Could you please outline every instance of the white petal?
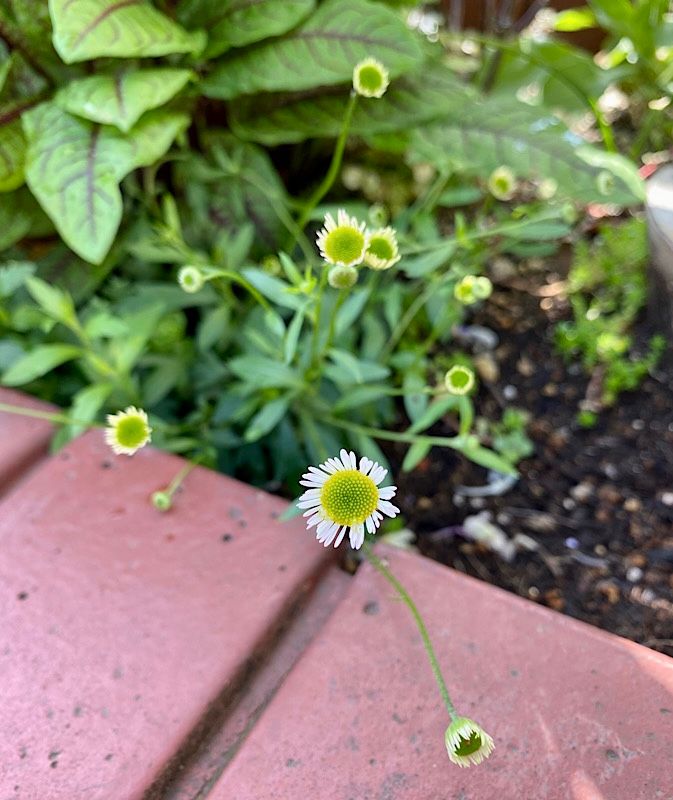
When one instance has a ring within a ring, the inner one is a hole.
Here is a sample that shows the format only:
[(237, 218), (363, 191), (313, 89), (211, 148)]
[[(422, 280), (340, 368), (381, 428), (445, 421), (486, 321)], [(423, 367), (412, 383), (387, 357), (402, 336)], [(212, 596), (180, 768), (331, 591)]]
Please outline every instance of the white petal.
[(325, 547), (327, 547), (331, 545), (339, 530), (339, 526), (337, 523), (333, 523), (333, 524), (328, 530), (326, 534), (323, 538), (323, 542)]
[(307, 530), (313, 527), (317, 524), (322, 520), (323, 520), (323, 516), (322, 512), (318, 512), (312, 516), (307, 520)]
[(370, 476), (377, 486), (378, 486), (385, 477), (387, 473), (387, 470), (377, 464), (376, 467), (372, 469), (372, 471)]
[(314, 479), (303, 479), (299, 481), (301, 486), (312, 488), (318, 488), (324, 484)]
[(400, 514), (400, 509), (395, 506), (391, 503), (385, 500), (381, 500), (378, 504), (377, 509), (385, 514), (389, 517), (394, 518), (399, 512)]
[(334, 547), (337, 548), (341, 543), (344, 537), (347, 530), (347, 526), (343, 526), (336, 539), (334, 543)]
[(379, 489), (379, 498), (385, 500), (389, 500), (393, 498), (396, 492), (397, 487), (393, 486), (389, 486), (387, 487), (383, 487)]
[(296, 506), (300, 509), (306, 509), (315, 508), (320, 506), (320, 498), (311, 498), (305, 501), (297, 502)]
[(321, 493), (320, 489), (314, 488), (315, 489), (310, 489), (304, 492), (302, 496), (298, 499), (302, 500), (309, 499), (319, 497)]
[(362, 474), (368, 475), (373, 466), (375, 466), (375, 462), (372, 462), (368, 457), (362, 457), (360, 460), (360, 464), (359, 469)]
[(354, 549), (359, 549), (362, 545), (364, 541), (364, 524), (357, 524), (351, 527), (349, 536), (351, 547)]
[(377, 527), (375, 523), (372, 514), (366, 518), (365, 522), (367, 530), (370, 534), (374, 534)]

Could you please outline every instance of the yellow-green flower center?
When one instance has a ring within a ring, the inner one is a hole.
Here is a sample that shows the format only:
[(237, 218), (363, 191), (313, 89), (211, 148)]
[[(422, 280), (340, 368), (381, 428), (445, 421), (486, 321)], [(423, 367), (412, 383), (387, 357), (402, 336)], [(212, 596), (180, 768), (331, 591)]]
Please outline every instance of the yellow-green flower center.
[(387, 261), (395, 257), (395, 252), (390, 242), (387, 238), (380, 236), (373, 236), (370, 240), (369, 246), (367, 252), (382, 260)]
[(374, 93), (379, 91), (383, 85), (384, 79), (380, 69), (373, 65), (367, 65), (362, 67), (358, 71), (358, 80), (361, 88), (368, 92)]
[(128, 448), (136, 448), (140, 447), (147, 441), (148, 433), (148, 427), (146, 422), (139, 416), (128, 416), (123, 418), (116, 424), (115, 431), (116, 439), (121, 446)]
[(363, 523), (370, 514), (376, 510), (379, 500), (378, 489), (371, 477), (365, 475), (359, 471), (351, 469), (339, 471), (329, 477), (321, 489), (320, 501), (326, 516), (339, 525), (351, 525)]
[(325, 253), (330, 261), (351, 265), (362, 260), (365, 243), (365, 237), (363, 233), (356, 228), (348, 226), (339, 226), (330, 231), (325, 239), (324, 248)]
[(460, 741), (457, 747), (454, 748), (455, 754), (459, 756), (468, 756), (478, 751), (482, 746), (482, 742), (480, 734), (474, 730), (468, 738), (460, 737)]
[(462, 391), (469, 387), (473, 379), (472, 373), (466, 369), (461, 367), (453, 367), (447, 374), (447, 381), (454, 390)]

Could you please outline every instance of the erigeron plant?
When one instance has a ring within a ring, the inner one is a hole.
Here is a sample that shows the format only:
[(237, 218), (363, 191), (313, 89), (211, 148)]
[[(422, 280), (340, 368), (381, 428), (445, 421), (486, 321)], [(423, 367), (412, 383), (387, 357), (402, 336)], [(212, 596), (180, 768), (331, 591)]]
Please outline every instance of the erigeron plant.
[[(351, 548), (361, 551), (375, 569), (392, 585), (399, 597), (409, 609), (417, 626), (444, 704), (451, 721), (445, 733), (445, 744), (450, 761), (461, 767), (477, 766), (494, 751), (494, 740), (475, 722), (458, 714), (449, 694), (442, 671), (425, 623), (419, 610), (407, 591), (385, 562), (375, 554), (365, 538), (365, 532), (371, 536), (376, 533), (385, 516), (395, 518), (400, 509), (391, 502), (396, 492), (396, 486), (381, 486), (388, 471), (370, 458), (363, 457), (358, 460), (354, 452), (341, 449), (339, 456), (329, 458), (317, 467), (310, 466), (300, 482), (306, 489), (296, 505), (302, 510), (309, 530), (315, 527), (317, 540), (325, 547), (339, 547), (348, 533)], [(447, 385), (451, 385), (450, 372), (447, 376)]]

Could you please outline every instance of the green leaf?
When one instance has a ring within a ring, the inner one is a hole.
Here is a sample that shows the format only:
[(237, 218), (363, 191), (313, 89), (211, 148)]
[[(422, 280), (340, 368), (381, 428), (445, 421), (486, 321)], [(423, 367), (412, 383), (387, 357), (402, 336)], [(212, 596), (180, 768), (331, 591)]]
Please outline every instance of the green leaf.
[(406, 454), (402, 464), (402, 470), (405, 472), (411, 471), (427, 456), (431, 449), (432, 445), (422, 441), (417, 441), (410, 446)]
[(272, 431), (286, 414), (289, 406), (290, 399), (290, 395), (284, 395), (265, 404), (262, 408), (253, 418), (245, 431), (244, 438), (246, 442), (253, 442)]
[(255, 268), (247, 268), (242, 271), (243, 276), (263, 295), (274, 303), (283, 307), (295, 310), (299, 309), (303, 303), (302, 299), (296, 294), (292, 293), (290, 285), (278, 278), (270, 275), (259, 269)]
[(142, 354), (148, 341), (156, 329), (157, 323), (166, 310), (165, 306), (159, 301), (136, 312), (127, 314), (123, 317), (123, 321), (128, 327), (130, 334), (122, 339), (113, 340), (110, 344), (110, 349), (113, 355), (117, 368), (121, 373), (130, 371)]
[(129, 131), (145, 111), (162, 106), (183, 88), (194, 73), (184, 69), (159, 68), (122, 71), (113, 74), (100, 74), (79, 79), (71, 82), (58, 92), (55, 101), (65, 111), (92, 121), (115, 126), (125, 133)]
[(10, 296), (25, 283), (25, 280), (35, 272), (36, 265), (30, 262), (20, 262), (10, 262), (0, 268), (0, 298), (6, 298)]
[(301, 381), (298, 374), (288, 366), (280, 362), (262, 356), (244, 355), (230, 360), (228, 365), (232, 372), (242, 380), (258, 389), (263, 388), (292, 388), (301, 386)]
[(9, 192), (19, 187), (24, 181), (24, 169), (26, 144), (19, 117), (8, 122), (4, 122), (3, 117), (0, 116), (0, 192)]
[(274, 36), (279, 36), (299, 24), (315, 7), (315, 0), (221, 0), (215, 4), (210, 0), (187, 0), (181, 4), (178, 12), (180, 20), (186, 26), (198, 25), (208, 31), (208, 43), (204, 52), (204, 58), (212, 58), (221, 54), (232, 47), (241, 47)]
[(553, 25), (555, 30), (567, 32), (582, 30), (589, 28), (596, 27), (597, 23), (595, 15), (591, 9), (585, 7), (583, 8), (571, 8), (556, 14)]
[[(348, 99), (348, 93), (343, 87), (331, 88), (321, 87), (310, 91), (287, 94), (265, 94), (251, 98), (241, 98), (230, 109), (230, 123), (238, 136), (269, 145), (296, 142), (309, 138), (338, 136), (342, 126), (344, 112)], [(349, 130), (355, 135), (364, 136), (409, 129), (431, 120), (444, 118), (457, 107), (473, 101), (475, 92), (460, 82), (451, 71), (439, 64), (433, 64), (421, 74), (407, 75), (394, 81), (383, 97), (374, 101), (358, 101)]]
[(33, 298), (47, 315), (56, 321), (72, 329), (79, 329), (79, 326), (73, 301), (69, 295), (58, 288), (50, 285), (38, 277), (29, 277), (26, 281), (26, 287)]
[(84, 259), (100, 265), (109, 250), (121, 220), (122, 202), (118, 184), (124, 176), (137, 167), (151, 164), (165, 152), (178, 132), (188, 124), (188, 118), (182, 114), (161, 110), (147, 113), (127, 137), (114, 129), (75, 118), (52, 103), (45, 103), (23, 115), (24, 129), (29, 140), (26, 169), (26, 176), (29, 187), (51, 219), (68, 246)]
[(283, 346), (284, 354), (284, 361), (287, 365), (291, 363), (295, 355), (307, 308), (306, 303), (297, 310), (287, 330)]
[(19, 202), (21, 195), (17, 192), (9, 194), (0, 194), (0, 251), (4, 250), (23, 238), (31, 230), (32, 218), (26, 203)]
[[(413, 145), (416, 157), (433, 163), (442, 168), (457, 168), (487, 178), (494, 169), (502, 165), (510, 167), (519, 178), (552, 178), (558, 183), (559, 193), (583, 202), (610, 202), (622, 205), (630, 205), (641, 201), (634, 193), (631, 179), (626, 183), (621, 175), (615, 174), (614, 189), (606, 196), (598, 187), (598, 177), (601, 169), (587, 162), (587, 153), (602, 153), (599, 149), (589, 146), (578, 136), (569, 131), (558, 118), (509, 99), (498, 98), (475, 102), (463, 107), (460, 114), (427, 126), (415, 132)], [(606, 164), (605, 169), (612, 169)]]
[[(112, 392), (114, 386), (109, 383), (97, 383), (88, 386), (81, 390), (74, 396), (70, 411), (70, 415), (73, 419), (83, 423), (92, 422)], [(73, 438), (81, 433), (85, 430), (85, 425), (70, 425), (68, 433), (69, 438)]]
[(451, 395), (444, 395), (438, 397), (426, 408), (424, 412), (415, 419), (407, 432), (414, 433), (419, 433), (424, 431), (432, 425), (447, 413), (458, 405), (458, 397)]
[(243, 226), (254, 224), (254, 255), (263, 256), (276, 249), (286, 231), (283, 221), (290, 218), (285, 188), (268, 154), (258, 146), (236, 140), (232, 135), (212, 130), (204, 139), (206, 157), (195, 156), (178, 165), (176, 172), (187, 198), (185, 215), (191, 225), (191, 232), (207, 243), (225, 234), (228, 241), (239, 232)]
[(339, 413), (373, 402), (380, 402), (382, 398), (394, 391), (384, 384), (365, 384), (351, 388), (339, 398), (332, 408), (335, 413)]
[(48, 344), (33, 349), (13, 364), (3, 375), (3, 383), (8, 386), (16, 386), (25, 384), (49, 372), (64, 363), (82, 355), (82, 350), (75, 346), (63, 344)]
[(326, 371), (335, 382), (342, 384), (356, 383), (360, 384), (380, 380), (387, 377), (391, 372), (388, 368), (375, 362), (361, 360), (348, 351), (335, 348), (331, 348), (328, 353), (335, 367), (325, 369)]
[(409, 30), (399, 15), (380, 5), (363, 0), (327, 0), (304, 24), (282, 38), (270, 40), (225, 58), (209, 77), (204, 80), (203, 89), (207, 96), (225, 99), (261, 91), (294, 90), (350, 82), (354, 66), (362, 59), (371, 56), (383, 62), (393, 78), (419, 64), (423, 54), (419, 39)]
[(49, 0), (49, 7), (53, 28), (53, 45), (63, 61), (68, 64), (104, 56), (115, 57), (153, 57), (176, 53), (192, 53), (200, 51), (205, 43), (205, 34), (201, 31), (191, 33), (186, 31), (148, 3), (141, 0)]
[(479, 445), (466, 445), (458, 448), (465, 456), (475, 463), (488, 469), (492, 469), (503, 474), (515, 475), (519, 474), (509, 462), (492, 451)]

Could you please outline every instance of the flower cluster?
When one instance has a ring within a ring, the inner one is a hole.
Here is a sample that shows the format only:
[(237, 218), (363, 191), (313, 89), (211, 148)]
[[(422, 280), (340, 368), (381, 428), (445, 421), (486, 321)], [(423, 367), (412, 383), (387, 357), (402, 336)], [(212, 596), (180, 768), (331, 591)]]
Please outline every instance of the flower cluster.
[(492, 283), (487, 277), (481, 276), (467, 275), (460, 280), (454, 287), (454, 296), (462, 305), (471, 305), (481, 300), (487, 299), (492, 293)]
[(401, 259), (394, 229), (388, 226), (370, 231), (364, 223), (351, 216), (343, 209), (338, 209), (336, 220), (331, 213), (326, 214), (323, 228), (318, 232), (316, 242), (322, 257), (327, 263), (333, 265), (328, 277), (330, 285), (336, 288), (350, 288), (357, 280), (357, 272), (355, 268), (363, 263), (374, 270), (387, 270)]

